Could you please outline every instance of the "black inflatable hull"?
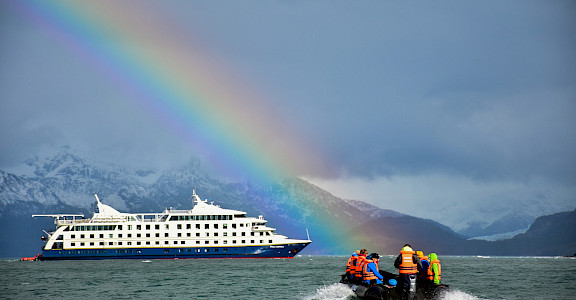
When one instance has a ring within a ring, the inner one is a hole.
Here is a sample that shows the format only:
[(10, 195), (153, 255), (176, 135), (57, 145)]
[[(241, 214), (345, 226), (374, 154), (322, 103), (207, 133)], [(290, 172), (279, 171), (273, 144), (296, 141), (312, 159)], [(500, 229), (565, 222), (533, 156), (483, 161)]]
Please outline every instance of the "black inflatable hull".
[(406, 294), (400, 289), (396, 287), (391, 287), (384, 285), (374, 285), (370, 286), (357, 284), (348, 282), (343, 275), (343, 279), (339, 282), (346, 284), (352, 289), (358, 298), (368, 300), (403, 300), (407, 299), (420, 300), (435, 300), (440, 298), (443, 294), (449, 290), (449, 285), (432, 285), (434, 284), (417, 286), (416, 292), (411, 295)]

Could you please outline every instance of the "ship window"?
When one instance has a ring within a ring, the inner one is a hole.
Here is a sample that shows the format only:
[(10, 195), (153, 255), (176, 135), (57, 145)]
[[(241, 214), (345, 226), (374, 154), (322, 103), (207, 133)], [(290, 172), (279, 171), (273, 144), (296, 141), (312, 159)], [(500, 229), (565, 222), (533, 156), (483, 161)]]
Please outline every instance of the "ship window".
[(242, 223), (241, 222), (240, 227), (244, 227), (244, 224)]
[(207, 237), (211, 235), (207, 232), (206, 235)]
[(178, 233), (177, 236), (180, 237), (183, 235), (180, 233)]
[(263, 236), (265, 234), (262, 232), (260, 232), (260, 236)]
[(132, 234), (127, 234), (127, 237), (130, 238), (132, 237)]
[(264, 243), (264, 241), (262, 240), (260, 240), (260, 243)]
[(156, 232), (155, 237), (160, 237), (160, 235), (161, 234), (157, 233)]
[(146, 241), (146, 245), (150, 245), (150, 241)]
[(251, 232), (251, 236), (254, 236), (254, 232)]
[(80, 236), (81, 239), (84, 239), (85, 237), (84, 233), (83, 235), (82, 233)]
[(132, 230), (132, 225), (128, 225), (128, 230)]
[(191, 237), (191, 233), (189, 231), (187, 234), (187, 237)]
[(150, 237), (150, 233), (147, 233), (146, 236), (148, 239)]
[[(94, 234), (90, 234), (89, 236), (92, 240), (95, 236)], [(84, 236), (82, 233), (81, 238), (84, 238)]]
[(169, 237), (169, 233), (165, 233), (165, 237)]
[(99, 236), (100, 238), (104, 238), (104, 234), (100, 234)]
[(178, 219), (178, 217), (176, 216), (171, 216), (169, 220), (170, 221), (177, 221)]
[(165, 241), (164, 244), (168, 245), (169, 243), (169, 241)]
[(71, 243), (72, 248), (74, 245), (75, 247), (75, 243)]
[(234, 222), (232, 225), (233, 230), (234, 229), (236, 229), (236, 225)]
[(113, 238), (113, 234), (109, 234), (109, 238)]
[(254, 242), (254, 240), (251, 240), (250, 243), (253, 244)]
[(205, 244), (209, 244), (209, 241), (205, 241)]
[(155, 244), (158, 245), (161, 243), (159, 241), (155, 241)]
[(236, 232), (232, 232), (232, 236), (236, 236), (237, 233)]
[(191, 229), (191, 224), (187, 224), (186, 229)]
[(165, 253), (169, 253), (169, 249), (165, 249), (164, 251)]
[(197, 231), (196, 236), (199, 237), (200, 235), (199, 231), (198, 233)]
[(269, 240), (268, 243), (272, 243), (272, 240)]
[(228, 224), (223, 224), (223, 229), (227, 229), (228, 228)]
[(138, 230), (141, 230), (141, 225), (136, 225), (136, 229)]
[(235, 244), (238, 242), (235, 240), (233, 240), (232, 243)]
[(132, 245), (132, 242), (127, 242), (127, 245)]
[(123, 234), (118, 234), (118, 238), (122, 238), (123, 236)]
[(160, 229), (160, 225), (155, 225), (155, 229), (158, 230)]
[(200, 229), (200, 224), (196, 224), (196, 229)]
[(200, 241), (196, 241), (196, 244), (200, 244)]
[(109, 242), (109, 245), (113, 245), (113, 242)]
[(85, 246), (85, 244), (86, 243), (82, 242), (81, 241), (80, 246)]
[(177, 241), (174, 241), (174, 244), (177, 244)]
[(140, 238), (141, 236), (141, 234), (139, 232), (137, 235), (137, 238)]
[(94, 246), (94, 242), (90, 242), (90, 246)]
[(122, 230), (123, 227), (121, 226), (123, 225), (119, 225), (117, 226), (118, 230)]
[(214, 229), (218, 229), (218, 224), (214, 224)]
[(270, 236), (270, 232), (266, 232), (266, 235), (269, 236)]
[(226, 244), (227, 244), (227, 240), (224, 240), (223, 243)]
[(75, 235), (73, 233), (71, 236), (71, 239), (75, 239)]
[(177, 229), (181, 230), (182, 228), (182, 224), (177, 224)]
[(241, 235), (244, 236), (247, 234), (244, 232), (242, 232)]
[(104, 245), (104, 242), (101, 242), (98, 244), (103, 245)]
[(146, 225), (146, 230), (150, 230), (151, 229), (151, 225)]
[(120, 246), (124, 243), (122, 242), (118, 242), (118, 246), (119, 244)]
[(224, 231), (223, 236), (227, 236), (227, 232), (225, 232)]
[(180, 244), (185, 244), (185, 241), (181, 241)]
[(205, 229), (209, 229), (209, 224), (205, 224)]
[(137, 245), (141, 245), (141, 242), (139, 241), (138, 240)]
[(165, 224), (165, 229), (168, 230), (169, 228), (169, 224)]

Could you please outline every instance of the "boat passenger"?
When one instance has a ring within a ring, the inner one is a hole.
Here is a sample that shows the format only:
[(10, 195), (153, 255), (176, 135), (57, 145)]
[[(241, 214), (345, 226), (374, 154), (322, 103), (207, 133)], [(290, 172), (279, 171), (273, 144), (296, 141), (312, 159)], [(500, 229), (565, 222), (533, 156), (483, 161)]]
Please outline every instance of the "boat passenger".
[(356, 250), (351, 256), (348, 260), (346, 270), (346, 277), (352, 280), (354, 279), (356, 271), (356, 267), (358, 255), (360, 252), (360, 250)]
[(429, 262), (429, 258), (428, 256), (424, 256), (423, 251), (416, 251), (416, 253), (421, 262), (422, 266), (422, 268), (420, 272), (418, 274), (418, 283), (423, 282), (421, 283), (425, 283), (427, 279), (427, 271), (430, 264)]
[(366, 258), (367, 252), (367, 250), (365, 249), (361, 249), (360, 252), (356, 261), (356, 265), (355, 276), (354, 281), (359, 283), (362, 282), (363, 279), (362, 274), (362, 270), (363, 264)]
[(379, 256), (377, 253), (372, 253), (366, 257), (362, 272), (363, 276), (363, 283), (368, 285), (381, 284), (383, 283), (383, 277), (380, 273), (378, 268)]
[(411, 248), (410, 244), (406, 244), (401, 250), (399, 255), (395, 261), (394, 266), (399, 269), (399, 287), (407, 294), (415, 293), (416, 289), (416, 274), (422, 269), (422, 265), (419, 258), (415, 253), (415, 251)]
[(430, 253), (429, 256), (431, 265), (430, 266), (427, 271), (428, 276), (428, 280), (432, 283), (437, 285), (440, 284), (441, 276), (441, 265), (436, 253)]

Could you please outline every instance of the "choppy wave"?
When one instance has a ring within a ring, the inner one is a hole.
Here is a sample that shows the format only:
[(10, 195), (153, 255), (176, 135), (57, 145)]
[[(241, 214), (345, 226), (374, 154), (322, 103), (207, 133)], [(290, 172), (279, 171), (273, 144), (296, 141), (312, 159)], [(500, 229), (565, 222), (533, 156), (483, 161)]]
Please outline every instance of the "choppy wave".
[(339, 300), (352, 299), (355, 294), (347, 285), (336, 283), (331, 285), (325, 286), (318, 288), (315, 294), (306, 296), (301, 300)]
[(458, 290), (451, 290), (448, 292), (444, 293), (440, 299), (441, 300), (482, 300), (482, 298), (477, 298), (479, 297), (474, 296)]

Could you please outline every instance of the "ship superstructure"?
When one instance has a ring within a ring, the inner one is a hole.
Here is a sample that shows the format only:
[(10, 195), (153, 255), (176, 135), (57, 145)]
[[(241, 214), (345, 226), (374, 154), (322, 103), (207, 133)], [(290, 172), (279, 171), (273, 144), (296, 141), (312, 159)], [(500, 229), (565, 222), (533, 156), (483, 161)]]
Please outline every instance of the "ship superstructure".
[(161, 213), (122, 213), (108, 205), (102, 203), (96, 195), (98, 210), (91, 218), (83, 218), (83, 215), (67, 215), (63, 214), (47, 215), (32, 215), (55, 217), (56, 231), (46, 233), (46, 242), (39, 260), (140, 258), (144, 259), (163, 258), (292, 258), (312, 241), (308, 237), (306, 240), (292, 239), (275, 232), (275, 228), (269, 227), (263, 216), (249, 217), (242, 211), (226, 209), (202, 199), (194, 192), (192, 198), (195, 204), (191, 210), (181, 210), (167, 209)]

